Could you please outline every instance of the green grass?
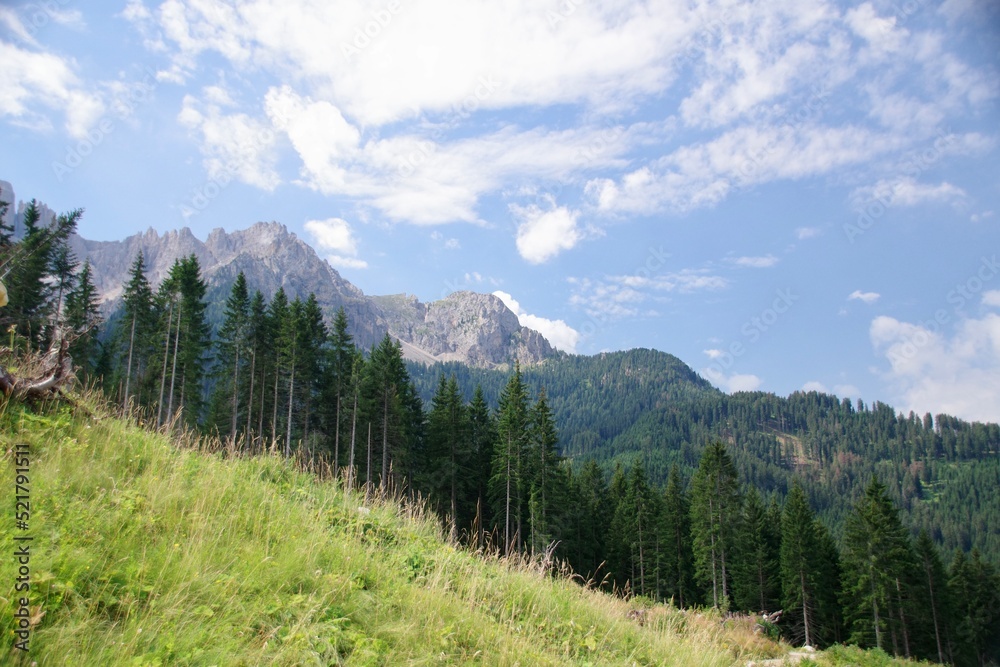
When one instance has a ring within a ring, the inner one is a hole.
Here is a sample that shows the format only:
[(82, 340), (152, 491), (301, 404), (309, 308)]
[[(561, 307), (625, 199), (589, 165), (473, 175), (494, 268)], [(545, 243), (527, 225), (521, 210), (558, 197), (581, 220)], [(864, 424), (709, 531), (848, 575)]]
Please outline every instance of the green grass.
[[(543, 573), (536, 563), (507, 561), (450, 546), (439, 524), (416, 509), (387, 501), (365, 505), (362, 498), (274, 456), (243, 458), (171, 442), (168, 438), (114, 418), (98, 408), (72, 410), (64, 406), (38, 411), (0, 402), (0, 451), (5, 453), (2, 486), (8, 505), (0, 520), (0, 603), (2, 607), (0, 664), (21, 665), (373, 665), (481, 664), (486, 665), (729, 665), (783, 655), (789, 648), (753, 635), (750, 621), (724, 620), (711, 613), (685, 613), (661, 605), (649, 609), (644, 627), (626, 616), (637, 605)], [(32, 534), (31, 607), (36, 620), (27, 654), (14, 649), (15, 563), (11, 557), (14, 534)], [(14, 530), (14, 460), (9, 451), (17, 442), (30, 445), (31, 518), (28, 532)]]

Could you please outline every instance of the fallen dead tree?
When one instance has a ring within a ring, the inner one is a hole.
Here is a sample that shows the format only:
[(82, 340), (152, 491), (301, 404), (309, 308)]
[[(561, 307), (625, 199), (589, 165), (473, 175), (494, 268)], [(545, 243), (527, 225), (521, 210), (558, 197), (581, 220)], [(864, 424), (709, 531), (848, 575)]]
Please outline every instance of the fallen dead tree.
[(58, 327), (54, 332), (50, 346), (47, 352), (40, 354), (28, 354), (17, 358), (16, 371), (10, 369), (5, 361), (14, 359), (13, 351), (8, 348), (0, 348), (0, 392), (7, 396), (22, 399), (42, 399), (61, 393), (62, 389), (72, 384), (76, 379), (71, 355), (68, 350), (72, 333)]

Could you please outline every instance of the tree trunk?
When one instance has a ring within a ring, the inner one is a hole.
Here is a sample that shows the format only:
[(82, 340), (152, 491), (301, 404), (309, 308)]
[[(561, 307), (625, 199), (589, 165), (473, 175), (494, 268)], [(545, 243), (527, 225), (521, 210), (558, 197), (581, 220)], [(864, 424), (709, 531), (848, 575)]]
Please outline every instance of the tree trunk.
[(123, 413), (127, 411), (128, 407), (129, 398), (130, 382), (132, 369), (133, 349), (137, 315), (133, 314), (133, 318), (131, 328), (125, 385), (123, 403)]
[(175, 383), (176, 371), (179, 343), (179, 339), (181, 320), (181, 315), (179, 312), (177, 323), (177, 327), (175, 335), (171, 373), (170, 391), (167, 414), (167, 419), (172, 419), (173, 411), (174, 387)]
[(163, 422), (161, 417), (163, 406), (167, 366), (169, 355), (169, 351), (170, 331), (172, 323), (172, 318), (173, 302), (171, 302), (168, 311), (168, 320), (165, 339), (164, 358), (159, 393), (157, 419), (157, 427), (159, 428)]

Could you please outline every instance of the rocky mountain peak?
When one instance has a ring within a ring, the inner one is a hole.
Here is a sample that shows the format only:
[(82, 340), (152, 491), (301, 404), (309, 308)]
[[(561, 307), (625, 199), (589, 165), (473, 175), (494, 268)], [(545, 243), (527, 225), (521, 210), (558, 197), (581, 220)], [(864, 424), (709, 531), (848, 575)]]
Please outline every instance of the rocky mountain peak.
[(187, 228), (158, 234), (153, 228), (118, 242), (95, 242), (76, 237), (71, 241), (79, 259), (89, 258), (93, 266), (95, 283), (108, 311), (116, 307), (136, 254), (142, 250), (148, 267), (147, 276), (154, 288), (166, 277), (176, 258), (196, 255), (209, 288), (210, 316), (220, 317), (232, 282), (242, 270), (251, 288), (260, 290), (268, 300), (281, 286), (292, 300), (313, 294), (330, 319), (339, 307), (345, 308), (356, 342), (366, 348), (379, 341), (387, 332), (401, 342), (405, 357), (427, 363), (438, 361), (460, 361), (479, 367), (503, 367), (519, 360), (524, 366), (538, 363), (557, 354), (541, 334), (520, 325), (517, 317), (494, 295), (462, 291), (426, 305), (413, 295), (368, 296), (341, 276), (306, 243), (278, 222), (259, 222), (246, 229), (228, 232), (221, 228), (212, 230), (203, 243)]

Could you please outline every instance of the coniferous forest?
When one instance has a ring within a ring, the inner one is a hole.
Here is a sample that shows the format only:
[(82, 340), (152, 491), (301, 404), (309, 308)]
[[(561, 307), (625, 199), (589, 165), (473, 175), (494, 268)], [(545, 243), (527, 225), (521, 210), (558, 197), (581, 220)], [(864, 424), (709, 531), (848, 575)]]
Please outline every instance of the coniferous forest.
[(195, 429), (247, 450), (324, 458), (347, 486), (422, 498), (442, 517), (455, 539), (477, 547), (544, 555), (567, 564), (589, 585), (688, 607), (705, 606), (756, 614), (783, 609), (781, 620), (764, 628), (797, 644), (878, 647), (889, 653), (963, 665), (987, 665), (1000, 659), (1000, 427), (936, 415), (900, 415), (883, 403), (867, 405), (816, 393), (797, 393), (787, 398), (762, 393), (722, 394), (671, 355), (649, 350), (556, 358), (537, 367), (488, 372), (457, 364), (421, 366), (404, 362), (400, 344), (387, 335), (371, 349), (358, 349), (343, 309), (327, 318), (313, 297), (290, 299), (284, 291), (263, 295), (240, 274), (231, 288), (220, 323), (208, 321), (207, 287), (195, 256), (178, 259), (160, 285), (149, 284), (143, 255), (134, 258), (119, 311), (102, 323), (90, 270), (73, 257), (66, 242), (82, 212), (59, 216), (54, 226), (41, 225), (34, 201), (25, 214), (25, 236), (15, 243), (6, 227), (0, 232), (10, 302), (0, 314), (10, 347), (46, 348), (56, 326), (75, 331), (70, 350), (81, 377), (151, 426)]

